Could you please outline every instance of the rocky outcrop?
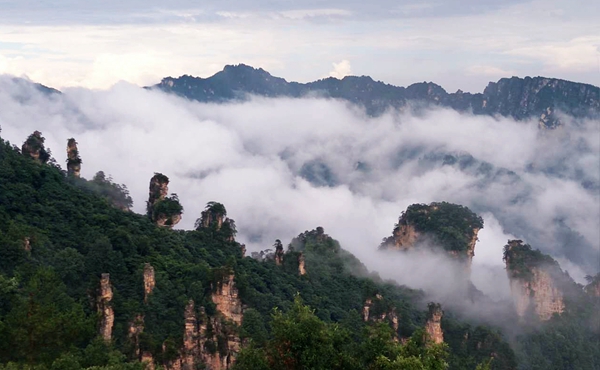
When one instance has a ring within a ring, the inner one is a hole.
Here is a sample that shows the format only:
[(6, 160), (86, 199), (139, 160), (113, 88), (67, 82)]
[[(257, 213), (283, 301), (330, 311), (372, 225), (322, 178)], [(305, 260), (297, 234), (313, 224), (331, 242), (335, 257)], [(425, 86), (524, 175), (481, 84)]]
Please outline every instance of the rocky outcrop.
[(363, 306), (362, 315), (364, 322), (388, 322), (394, 330), (394, 339), (398, 340), (397, 334), (399, 327), (399, 318), (395, 307), (391, 306), (385, 304), (383, 296), (380, 294), (376, 294), (375, 297), (366, 299)]
[(219, 283), (218, 281), (212, 295), (212, 300), (215, 304), (218, 310), (226, 319), (231, 321), (240, 326), (242, 322), (242, 305), (238, 295), (238, 290), (235, 286), (234, 280), (235, 276), (234, 274), (229, 274), (223, 278)]
[(276, 265), (280, 266), (281, 265), (283, 264), (283, 259), (284, 255), (283, 246), (280, 240), (278, 239), (277, 239), (274, 244), (275, 250), (274, 258)]
[(565, 308), (563, 293), (559, 287), (559, 280), (563, 274), (555, 260), (549, 257), (531, 249), (531, 247), (520, 240), (509, 240), (504, 249), (504, 258), (516, 311), (520, 318), (525, 318), (531, 310), (542, 321), (548, 320), (555, 314), (561, 314)]
[(151, 178), (149, 188), (149, 198), (147, 202), (147, 214), (154, 223), (158, 226), (171, 228), (180, 222), (183, 208), (180, 204), (176, 194), (172, 194), (171, 197), (167, 197), (169, 180), (168, 177), (160, 173), (155, 173), (153, 177)]
[(111, 302), (113, 297), (113, 293), (110, 281), (110, 275), (106, 272), (101, 275), (99, 295), (97, 302), (97, 307), (101, 317), (99, 334), (107, 342), (111, 341), (114, 322), (114, 311)]
[(440, 304), (430, 303), (428, 306), (428, 312), (427, 319), (425, 327), (425, 331), (427, 336), (427, 340), (432, 342), (436, 344), (444, 343), (444, 337), (443, 332), (441, 326), (441, 320), (443, 316), (443, 312)]
[(417, 248), (424, 248), (441, 249), (454, 258), (465, 262), (466, 269), (469, 271), (478, 238), (478, 233), (483, 227), (483, 220), (466, 207), (445, 202), (426, 204), (414, 204), (410, 206), (403, 212), (394, 228), (391, 236), (385, 239), (379, 249), (405, 251)]
[(152, 265), (148, 263), (147, 262), (144, 266), (143, 276), (144, 286), (144, 302), (147, 302), (148, 298), (148, 297), (152, 292), (154, 288), (156, 283), (155, 280), (155, 274), (154, 269)]
[(23, 240), (23, 249), (27, 252), (31, 252), (32, 247), (31, 246), (31, 238), (29, 237), (25, 237)]
[(215, 228), (217, 231), (221, 229), (226, 219), (227, 212), (223, 204), (217, 202), (211, 201), (207, 205), (201, 215), (200, 223), (203, 228)]
[(590, 295), (596, 297), (600, 297), (600, 273), (599, 273), (594, 276), (589, 275), (585, 277), (588, 283), (585, 287), (585, 291)]
[(36, 161), (40, 163), (47, 163), (50, 158), (50, 154), (46, 151), (44, 145), (45, 139), (40, 131), (34, 131), (27, 139), (22, 146), (21, 150), (22, 154), (30, 157)]
[(306, 274), (305, 263), (305, 258), (303, 253), (300, 253), (298, 257), (298, 267), (299, 275), (301, 275), (301, 276)]
[[(147, 362), (147, 369), (154, 369), (154, 359), (152, 353), (145, 351), (141, 351), (139, 341), (140, 335), (144, 330), (144, 316), (141, 314), (137, 314), (134, 319), (129, 325), (128, 336), (133, 346), (135, 355), (141, 362)], [(143, 272), (144, 296), (144, 303), (148, 303), (148, 298), (154, 289), (156, 284), (155, 279), (155, 272), (153, 266), (145, 262)]]
[(70, 138), (67, 143), (67, 171), (68, 175), (76, 178), (80, 178), (81, 165), (82, 161), (79, 155), (77, 144), (78, 144), (74, 138)]

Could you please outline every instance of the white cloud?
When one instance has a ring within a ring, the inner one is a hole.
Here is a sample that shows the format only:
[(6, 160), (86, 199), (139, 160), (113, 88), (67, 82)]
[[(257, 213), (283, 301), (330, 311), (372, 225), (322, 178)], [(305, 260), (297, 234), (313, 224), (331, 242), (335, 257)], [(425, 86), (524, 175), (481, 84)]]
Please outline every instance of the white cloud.
[(342, 60), (341, 62), (337, 63), (332, 63), (333, 69), (329, 74), (330, 77), (335, 77), (333, 78), (341, 79), (346, 76), (351, 75), (352, 71), (350, 62), (347, 60)]
[[(418, 116), (395, 112), (374, 119), (340, 101), (319, 99), (254, 99), (248, 102), (216, 105), (196, 103), (122, 83), (106, 91), (72, 89), (53, 99), (36, 95), (22, 104), (11, 95), (18, 87), (8, 80), (0, 78), (0, 123), (2, 135), (18, 145), (35, 129), (43, 132), (59, 163), (64, 163), (63, 155), (67, 137), (76, 137), (83, 162), (82, 175), (89, 179), (99, 169), (113, 175), (116, 182), (127, 184), (135, 201), (135, 211), (143, 212), (150, 177), (157, 171), (171, 177), (170, 191), (178, 193), (185, 208), (184, 218), (179, 227), (190, 228), (208, 201), (223, 201), (239, 229), (239, 239), (253, 249), (269, 247), (277, 237), (286, 242), (299, 233), (319, 225), (372, 268), (382, 268), (380, 257), (374, 252), (382, 238), (389, 235), (401, 212), (410, 204), (445, 200), (466, 205), (483, 213), (487, 225), (481, 233), (474, 262), (474, 283), (484, 291), (504, 289), (502, 284), (495, 288), (489, 285), (502, 275), (501, 249), (509, 237), (521, 238), (547, 253), (569, 260), (582, 271), (591, 272), (584, 259), (599, 255), (600, 196), (580, 185), (582, 172), (598, 185), (600, 161), (599, 145), (591, 143), (598, 134), (597, 122), (565, 128), (570, 134), (553, 131), (539, 136), (535, 122), (515, 122), (509, 119), (464, 115), (449, 110), (434, 110)], [(303, 165), (317, 160), (328, 167), (335, 182), (330, 186), (314, 186), (300, 175)], [(465, 167), (445, 165), (430, 156), (447, 154), (473, 156), (477, 161)], [(564, 245), (556, 236), (562, 226), (556, 224), (556, 219), (580, 234), (584, 244)], [(543, 172), (559, 163), (561, 169), (554, 173)], [(535, 163), (535, 172), (528, 171), (529, 163)], [(492, 166), (487, 175), (483, 161)], [(364, 170), (356, 169), (359, 161), (366, 166)], [(587, 151), (581, 140), (590, 140)]]

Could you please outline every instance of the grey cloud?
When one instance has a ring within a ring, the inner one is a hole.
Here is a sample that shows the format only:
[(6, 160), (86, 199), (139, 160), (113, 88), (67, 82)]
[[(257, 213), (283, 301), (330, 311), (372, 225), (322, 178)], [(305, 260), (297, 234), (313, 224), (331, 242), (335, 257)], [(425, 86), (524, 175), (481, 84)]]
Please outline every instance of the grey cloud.
[(276, 2), (263, 0), (251, 2), (236, 0), (218, 1), (210, 0), (199, 3), (191, 0), (171, 0), (166, 7), (165, 2), (154, 0), (145, 1), (137, 0), (118, 1), (110, 0), (99, 2), (84, 2), (72, 0), (59, 0), (44, 2), (29, 0), (20, 2), (4, 1), (0, 2), (0, 23), (59, 24), (63, 23), (92, 24), (143, 23), (151, 22), (192, 21), (212, 21), (222, 18), (221, 12), (238, 13), (251, 13), (258, 16), (279, 17), (287, 18), (292, 15), (285, 12), (298, 11), (308, 11), (306, 18), (311, 19), (341, 17), (330, 12), (316, 13), (309, 11), (338, 9), (349, 13), (341, 18), (358, 19), (372, 19), (418, 17), (445, 17), (459, 15), (482, 14), (515, 4), (530, 2), (526, 0), (513, 0), (501, 2), (488, 0), (481, 1), (473, 0), (453, 0), (445, 1), (439, 0), (424, 2), (409, 0), (398, 1), (380, 0), (374, 2), (333, 0), (325, 2), (317, 0), (287, 1)]

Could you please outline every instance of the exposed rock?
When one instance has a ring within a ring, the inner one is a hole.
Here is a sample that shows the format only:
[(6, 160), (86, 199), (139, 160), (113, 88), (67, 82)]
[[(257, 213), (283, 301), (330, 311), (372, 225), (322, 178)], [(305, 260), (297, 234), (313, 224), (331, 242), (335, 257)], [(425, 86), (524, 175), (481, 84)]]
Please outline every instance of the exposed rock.
[(304, 275), (306, 274), (305, 263), (305, 258), (303, 253), (300, 253), (298, 259), (298, 267), (299, 273), (300, 275)]
[(136, 358), (140, 358), (141, 354), (139, 344), (139, 335), (143, 332), (144, 328), (144, 319), (143, 315), (139, 314), (135, 316), (134, 320), (130, 323), (128, 332), (128, 336), (130, 340), (133, 345), (134, 351)]
[(241, 253), (242, 257), (245, 257), (246, 252), (246, 248), (245, 244), (240, 244)]
[(444, 339), (443, 332), (441, 328), (441, 321), (443, 314), (443, 312), (440, 304), (430, 303), (427, 308), (429, 309), (426, 323), (425, 328), (428, 340), (436, 344), (443, 343)]
[(145, 370), (154, 370), (155, 368), (154, 360), (152, 354), (148, 352), (143, 352), (141, 356), (140, 362), (147, 364)]
[(70, 138), (67, 143), (67, 169), (68, 175), (76, 178), (80, 178), (81, 165), (82, 161), (79, 155), (77, 144), (78, 144), (74, 138)]
[(46, 163), (50, 159), (50, 155), (45, 149), (44, 145), (45, 139), (40, 131), (34, 131), (27, 139), (22, 146), (22, 154), (30, 157), (40, 163)]
[(212, 300), (215, 304), (219, 312), (227, 319), (233, 321), (236, 325), (241, 325), (243, 316), (242, 313), (242, 305), (238, 295), (238, 290), (235, 286), (234, 280), (235, 276), (234, 274), (230, 274), (217, 283), (216, 289), (212, 292)]
[(504, 250), (504, 258), (508, 275), (510, 280), (510, 286), (517, 314), (523, 319), (532, 308), (540, 320), (549, 320), (553, 314), (561, 314), (565, 308), (563, 297), (563, 293), (559, 288), (557, 279), (563, 274), (557, 263), (550, 257), (542, 254), (538, 251), (533, 251), (529, 245), (525, 244), (520, 240), (509, 240)]
[(185, 370), (195, 370), (196, 359), (199, 359), (200, 349), (198, 344), (199, 336), (199, 330), (194, 305), (194, 301), (190, 300), (187, 305), (184, 313), (185, 325), (183, 342), (182, 367)]
[[(421, 204), (413, 204), (401, 215), (390, 237), (386, 238), (379, 249), (391, 249), (405, 251), (416, 248), (430, 247), (441, 248), (452, 257), (465, 262), (465, 267), (469, 272), (472, 259), (475, 253), (475, 247), (478, 240), (477, 236), (483, 225), (483, 220), (467, 208), (459, 205), (444, 202), (438, 203), (433, 202), (429, 205)], [(462, 238), (446, 232), (444, 228), (451, 228), (453, 233), (463, 234)]]
[(600, 297), (600, 273), (599, 273), (595, 276), (586, 276), (586, 279), (588, 279), (589, 284), (585, 286), (585, 291), (589, 294), (595, 297)]
[(384, 301), (382, 294), (376, 294), (374, 298), (367, 298), (363, 306), (362, 314), (364, 322), (382, 322), (387, 321), (394, 330), (394, 339), (398, 340), (397, 334), (399, 327), (399, 318), (395, 308), (383, 305)]
[(111, 302), (113, 297), (113, 293), (110, 281), (110, 275), (106, 273), (101, 274), (100, 289), (97, 308), (101, 315), (100, 332), (100, 336), (107, 342), (111, 341), (112, 337), (112, 331), (114, 323), (114, 311)]
[(217, 231), (221, 229), (225, 221), (225, 217), (227, 214), (226, 210), (223, 204), (216, 202), (212, 201), (207, 204), (205, 210), (201, 214), (200, 224), (203, 228), (207, 228), (214, 227)]
[(151, 264), (147, 263), (144, 266), (143, 276), (144, 286), (144, 291), (145, 295), (144, 298), (144, 302), (147, 302), (148, 297), (152, 292), (154, 288), (156, 283), (155, 280), (155, 274), (154, 269)]
[(31, 252), (31, 250), (30, 237), (25, 237), (23, 241), (23, 249), (27, 252)]
[(173, 193), (171, 197), (167, 197), (169, 180), (168, 177), (160, 173), (155, 173), (153, 177), (151, 178), (149, 188), (149, 198), (147, 202), (147, 214), (154, 223), (158, 226), (171, 228), (181, 221), (182, 208), (176, 195)]
[(275, 250), (274, 258), (276, 265), (278, 265), (279, 266), (283, 264), (283, 257), (284, 255), (283, 246), (280, 240), (278, 239), (277, 239), (274, 244)]

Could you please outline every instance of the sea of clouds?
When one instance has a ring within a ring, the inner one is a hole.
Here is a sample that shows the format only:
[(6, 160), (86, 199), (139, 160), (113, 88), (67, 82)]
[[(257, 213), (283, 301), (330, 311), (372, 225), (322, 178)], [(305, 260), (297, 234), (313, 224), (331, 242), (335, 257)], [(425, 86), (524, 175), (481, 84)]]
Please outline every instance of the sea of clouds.
[(380, 275), (417, 288), (445, 289), (434, 276), (443, 273), (444, 260), (434, 257), (423, 264), (418, 258), (376, 253), (382, 238), (389, 236), (402, 211), (410, 204), (447, 201), (466, 205), (484, 217), (485, 227), (479, 234), (472, 271), (473, 283), (482, 291), (501, 298), (510, 294), (501, 251), (509, 238), (520, 238), (554, 257), (580, 283), (586, 274), (596, 274), (600, 260), (600, 123), (596, 121), (576, 121), (564, 116), (565, 126), (553, 131), (540, 131), (535, 121), (518, 122), (508, 118), (462, 114), (446, 109), (391, 111), (378, 117), (369, 117), (361, 109), (342, 101), (318, 98), (272, 99), (254, 97), (246, 101), (223, 104), (204, 104), (122, 83), (107, 90), (69, 89), (62, 94), (42, 94), (25, 81), (0, 77), (0, 136), (18, 146), (36, 129), (42, 132), (54, 157), (64, 168), (67, 138), (77, 139), (82, 160), (82, 176), (89, 179), (99, 170), (111, 175), (115, 182), (126, 184), (134, 201), (133, 211), (144, 214), (149, 180), (156, 171), (170, 177), (169, 192), (177, 193), (185, 209), (179, 228), (191, 229), (208, 201), (222, 202), (238, 227), (238, 240), (252, 250), (269, 249), (276, 238), (288, 243), (295, 235), (319, 226)]

